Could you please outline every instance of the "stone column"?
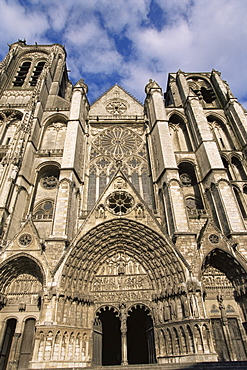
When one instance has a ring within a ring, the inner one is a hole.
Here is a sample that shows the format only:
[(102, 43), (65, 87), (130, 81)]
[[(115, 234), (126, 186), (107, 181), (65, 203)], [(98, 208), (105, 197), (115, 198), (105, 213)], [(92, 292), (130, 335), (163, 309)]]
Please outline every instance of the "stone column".
[(19, 356), (18, 357), (19, 338), (21, 337), (21, 333), (14, 333), (12, 342), (11, 346), (10, 353), (8, 361), (8, 368), (9, 370), (13, 370), (18, 368)]
[(225, 337), (229, 353), (231, 361), (235, 361), (237, 360), (235, 352), (233, 349), (230, 332), (229, 330), (228, 321), (226, 316), (225, 307), (223, 303), (223, 299), (222, 295), (218, 294), (217, 299), (219, 303), (219, 308), (221, 312), (221, 316), (223, 332)]
[(124, 365), (128, 365), (127, 352), (127, 319), (126, 308), (124, 304), (122, 304), (120, 308), (121, 316), (120, 314), (121, 327), (120, 325), (121, 337), (121, 352), (122, 356), (121, 365), (126, 366)]

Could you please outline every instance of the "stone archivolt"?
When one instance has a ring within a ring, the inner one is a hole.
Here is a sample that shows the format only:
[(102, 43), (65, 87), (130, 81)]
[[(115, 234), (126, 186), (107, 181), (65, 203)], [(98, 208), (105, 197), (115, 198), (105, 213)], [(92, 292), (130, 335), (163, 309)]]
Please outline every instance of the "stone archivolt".
[(167, 242), (153, 231), (147, 227), (134, 221), (121, 219), (103, 223), (87, 233), (73, 249), (68, 258), (63, 269), (62, 276), (62, 284), (65, 289), (72, 289), (75, 291), (87, 291), (90, 289), (87, 282), (92, 280), (93, 276), (107, 259), (113, 257), (117, 252), (121, 251), (138, 262), (147, 271), (152, 282), (152, 289), (156, 292), (162, 291), (163, 287), (168, 285), (175, 286), (185, 281), (184, 268), (177, 254)]

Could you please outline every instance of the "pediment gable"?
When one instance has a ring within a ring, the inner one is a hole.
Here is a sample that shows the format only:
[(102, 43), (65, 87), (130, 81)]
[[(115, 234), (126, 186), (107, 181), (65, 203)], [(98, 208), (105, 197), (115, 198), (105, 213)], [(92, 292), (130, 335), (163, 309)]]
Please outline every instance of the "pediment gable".
[(115, 119), (131, 117), (137, 116), (138, 118), (143, 117), (144, 113), (143, 107), (141, 103), (122, 88), (117, 85), (112, 87), (93, 103), (90, 109), (89, 115), (92, 119), (95, 117), (102, 117), (110, 119)]
[(82, 226), (76, 238), (77, 241), (83, 236), (88, 229), (94, 227), (103, 222), (118, 218), (122, 218), (135, 220), (146, 225), (152, 225), (152, 229), (161, 232), (161, 228), (159, 223), (148, 206), (131, 183), (119, 169), (106, 187), (104, 191), (98, 200)]
[(17, 233), (6, 247), (7, 250), (24, 251), (26, 252), (27, 250), (32, 251), (41, 251), (42, 247), (38, 233), (38, 232), (31, 219), (28, 219), (24, 224), (18, 233)]
[(229, 241), (221, 232), (215, 225), (212, 220), (208, 220), (205, 225), (202, 229), (198, 237), (197, 241), (198, 245), (202, 250), (204, 254), (206, 254), (210, 251), (215, 248), (219, 248), (227, 251), (231, 251), (231, 245)]

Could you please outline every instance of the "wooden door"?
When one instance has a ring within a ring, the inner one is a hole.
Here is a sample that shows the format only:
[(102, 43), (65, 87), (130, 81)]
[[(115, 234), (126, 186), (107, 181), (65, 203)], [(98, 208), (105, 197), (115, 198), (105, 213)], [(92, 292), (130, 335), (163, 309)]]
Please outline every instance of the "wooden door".
[(222, 323), (220, 318), (214, 318), (216, 319), (211, 319), (213, 331), (214, 340), (215, 344), (215, 349), (218, 355), (219, 361), (230, 361), (230, 358), (227, 345), (224, 334), (222, 326)]
[(35, 330), (35, 326), (36, 320), (34, 319), (27, 319), (25, 323), (24, 331), (23, 333), (21, 345), (20, 356), (18, 370), (23, 370), (28, 368), (29, 361), (30, 361), (33, 349), (34, 338)]
[(0, 357), (0, 370), (5, 370), (7, 366), (12, 342), (15, 331), (16, 325), (16, 319), (9, 319), (7, 322), (5, 333), (1, 350)]
[(103, 335), (102, 327), (102, 323), (100, 319), (98, 318), (96, 318), (94, 322), (93, 329), (93, 365), (96, 365), (101, 366), (102, 364), (102, 333)]

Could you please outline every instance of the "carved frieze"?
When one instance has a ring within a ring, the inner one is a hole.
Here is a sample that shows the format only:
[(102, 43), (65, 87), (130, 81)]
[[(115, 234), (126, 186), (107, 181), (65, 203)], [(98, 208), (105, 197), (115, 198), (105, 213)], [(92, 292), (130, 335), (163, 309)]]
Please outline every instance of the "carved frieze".
[(150, 280), (146, 272), (140, 263), (131, 257), (126, 256), (124, 252), (120, 252), (105, 261), (99, 269), (93, 280), (92, 287), (92, 292), (95, 302), (120, 302), (150, 300), (152, 293)]

